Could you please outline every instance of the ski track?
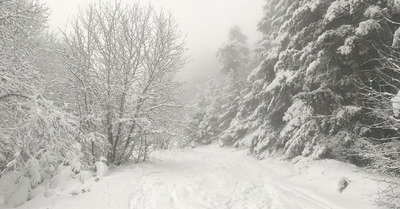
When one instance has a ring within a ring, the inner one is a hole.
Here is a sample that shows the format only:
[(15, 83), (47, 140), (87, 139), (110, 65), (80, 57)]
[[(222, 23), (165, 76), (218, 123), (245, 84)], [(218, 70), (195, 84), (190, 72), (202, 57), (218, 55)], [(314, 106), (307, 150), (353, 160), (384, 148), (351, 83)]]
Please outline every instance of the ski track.
[(108, 208), (114, 208), (117, 203), (121, 206), (121, 201), (128, 201), (126, 208), (133, 209), (156, 209), (160, 208), (193, 209), (215, 208), (222, 209), (241, 209), (245, 208), (254, 209), (310, 209), (331, 208), (329, 204), (300, 190), (287, 185), (282, 182), (267, 175), (268, 171), (262, 170), (262, 167), (253, 164), (256, 160), (245, 156), (241, 156), (225, 150), (205, 149), (196, 149), (192, 151), (177, 152), (175, 156), (160, 156), (159, 161), (151, 164), (147, 164), (145, 169), (150, 171), (139, 177), (129, 179), (127, 183), (120, 189), (118, 193), (112, 195)]

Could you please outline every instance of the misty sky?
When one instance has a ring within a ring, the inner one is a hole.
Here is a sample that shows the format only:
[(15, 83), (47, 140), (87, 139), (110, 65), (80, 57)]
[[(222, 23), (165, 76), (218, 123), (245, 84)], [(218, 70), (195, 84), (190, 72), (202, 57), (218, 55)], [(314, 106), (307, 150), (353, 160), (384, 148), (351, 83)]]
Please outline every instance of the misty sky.
[[(184, 79), (191, 79), (196, 77), (208, 75), (210, 72), (218, 70), (220, 66), (215, 57), (218, 49), (227, 39), (229, 28), (235, 25), (240, 26), (243, 32), (249, 37), (248, 44), (250, 48), (254, 47), (255, 42), (259, 40), (261, 35), (256, 30), (258, 21), (261, 19), (264, 0), (151, 0), (152, 4), (157, 8), (162, 8), (171, 11), (178, 22), (181, 30), (183, 34), (187, 35), (186, 39), (188, 51), (188, 56), (190, 56), (190, 61), (181, 72), (180, 77)], [(49, 24), (51, 28), (55, 29), (64, 27), (68, 20), (77, 12), (79, 7), (83, 7), (90, 2), (95, 2), (95, 0), (46, 0), (51, 12)], [(140, 0), (144, 3), (150, 0)]]

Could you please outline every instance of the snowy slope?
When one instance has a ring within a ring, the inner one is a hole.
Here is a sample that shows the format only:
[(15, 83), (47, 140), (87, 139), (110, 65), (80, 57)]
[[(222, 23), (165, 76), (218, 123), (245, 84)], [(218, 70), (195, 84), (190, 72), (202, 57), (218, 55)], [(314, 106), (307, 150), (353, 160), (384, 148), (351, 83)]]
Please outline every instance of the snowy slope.
[[(56, 209), (79, 208), (116, 208), (121, 209), (180, 208), (184, 209), (193, 208), (235, 208), (240, 209), (247, 208), (286, 209), (349, 208), (374, 208), (371, 195), (379, 189), (376, 182), (367, 175), (353, 166), (332, 160), (309, 162), (301, 161), (295, 164), (287, 162), (270, 159), (260, 161), (248, 156), (244, 152), (226, 148), (221, 149), (213, 145), (189, 150), (162, 151), (155, 154), (151, 162), (136, 165), (124, 166), (114, 169), (106, 176), (100, 178), (98, 182), (93, 178), (80, 185), (72, 180), (70, 187), (62, 191), (57, 191), (55, 195), (47, 198), (42, 195), (39, 195), (18, 208), (49, 208)], [(338, 182), (343, 176), (351, 181), (349, 185), (342, 193), (337, 191)], [(80, 192), (83, 187), (86, 192), (75, 195), (70, 194), (78, 187)]]

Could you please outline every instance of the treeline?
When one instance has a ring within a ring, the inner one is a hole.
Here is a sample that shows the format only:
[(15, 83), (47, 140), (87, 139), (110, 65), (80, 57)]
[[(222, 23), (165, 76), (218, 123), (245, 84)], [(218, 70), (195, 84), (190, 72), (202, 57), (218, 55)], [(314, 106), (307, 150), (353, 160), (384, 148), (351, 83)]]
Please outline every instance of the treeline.
[(16, 172), (22, 177), (35, 178), (35, 185), (44, 179), (52, 176), (60, 164), (87, 169), (97, 161), (106, 159), (108, 163), (119, 164), (130, 159), (137, 161), (145, 160), (154, 149), (168, 147), (171, 140), (181, 135), (181, 117), (184, 108), (178, 102), (181, 84), (176, 82), (175, 75), (185, 62), (184, 51), (185, 43), (175, 20), (171, 14), (155, 10), (151, 5), (142, 5), (138, 3), (126, 4), (116, 1), (99, 1), (84, 8), (72, 20), (62, 33), (55, 35), (47, 32), (48, 7), (35, 0), (8, 0), (0, 3), (0, 176), (8, 171)]
[[(221, 60), (222, 72), (230, 72), (222, 77), (226, 84), (210, 81), (207, 92), (199, 97), (191, 124), (196, 143), (204, 143), (209, 139), (220, 140), (222, 145), (231, 144), (238, 147), (248, 147), (254, 155), (261, 158), (272, 155), (278, 154), (290, 159), (303, 156), (315, 159), (332, 158), (347, 161), (377, 171), (399, 176), (400, 172), (399, 100), (398, 95), (400, 84), (399, 46), (400, 30), (400, 4), (394, 0), (373, 1), (321, 0), (267, 0), (264, 9), (264, 16), (258, 25), (258, 30), (264, 35), (257, 50), (258, 56), (249, 60), (243, 60), (223, 52), (227, 50), (241, 58), (245, 57), (239, 46), (240, 41), (230, 39), (228, 43), (221, 47), (219, 56), (226, 57)], [(394, 209), (398, 191), (392, 190), (387, 194), (385, 202)], [(251, 65), (259, 60), (261, 65), (253, 69)], [(236, 42), (236, 47), (226, 48)], [(236, 29), (231, 29), (231, 37)]]

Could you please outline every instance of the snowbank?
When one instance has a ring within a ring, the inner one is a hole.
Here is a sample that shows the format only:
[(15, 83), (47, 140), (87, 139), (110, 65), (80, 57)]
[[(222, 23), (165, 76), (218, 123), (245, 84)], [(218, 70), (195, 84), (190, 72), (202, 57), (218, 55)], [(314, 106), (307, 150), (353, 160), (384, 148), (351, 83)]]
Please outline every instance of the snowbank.
[(385, 185), (377, 183), (376, 176), (372, 176), (352, 165), (332, 160), (313, 161), (308, 159), (298, 158), (292, 162), (282, 161), (274, 159), (257, 160), (249, 156), (246, 150), (237, 151), (227, 148), (219, 148), (215, 144), (190, 150), (159, 151), (154, 153), (155, 162), (149, 162), (138, 165), (127, 165), (115, 168), (106, 176), (89, 178), (85, 180), (77, 183), (73, 181), (83, 177), (78, 175), (68, 181), (75, 186), (62, 191), (58, 189), (55, 194), (47, 197), (39, 195), (17, 208), (43, 208), (61, 209), (72, 208), (117, 208), (121, 209), (142, 208), (244, 208), (303, 209), (332, 208), (344, 209), (353, 208), (373, 209), (379, 207), (374, 206), (375, 193)]
[(11, 195), (11, 196), (6, 199), (6, 205), (12, 208), (19, 206), (26, 202), (29, 198), (29, 192), (31, 189), (31, 184), (29, 179), (24, 179), (18, 183), (18, 189), (14, 192)]
[[(68, 166), (60, 165), (55, 172), (53, 178), (42, 180), (37, 168), (36, 162), (31, 162), (32, 166), (28, 167), (28, 173), (29, 178), (18, 176), (18, 172), (9, 172), (2, 175), (0, 179), (0, 208), (40, 208), (44, 205), (49, 205), (53, 201), (61, 196), (72, 196), (87, 192), (90, 192), (90, 187), (99, 181), (99, 179), (94, 178), (92, 172), (88, 171), (81, 171), (77, 174), (77, 166)], [(103, 175), (105, 174), (103, 167), (101, 170)]]

